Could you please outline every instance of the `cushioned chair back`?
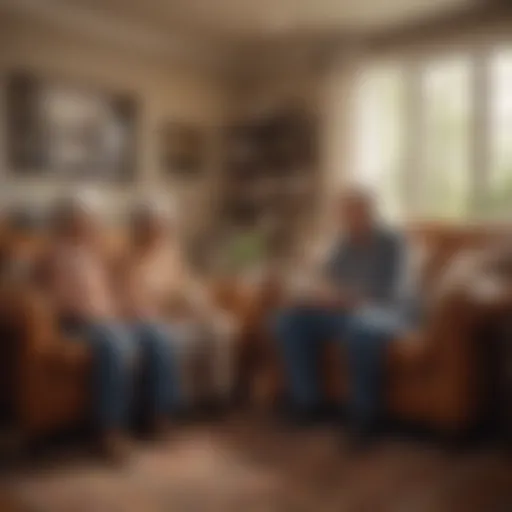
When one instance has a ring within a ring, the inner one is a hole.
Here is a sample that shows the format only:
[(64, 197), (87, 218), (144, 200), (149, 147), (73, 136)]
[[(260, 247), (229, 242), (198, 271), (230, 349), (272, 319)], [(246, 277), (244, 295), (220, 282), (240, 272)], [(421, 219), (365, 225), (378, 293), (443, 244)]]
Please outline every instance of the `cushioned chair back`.
[(40, 257), (44, 254), (48, 246), (47, 237), (41, 233), (20, 233), (12, 232), (9, 238), (7, 255), (9, 259), (9, 271), (18, 274), (33, 267), (38, 262)]
[(423, 264), (419, 281), (426, 309), (425, 327), (429, 332), (428, 339), (434, 346), (434, 352), (444, 361), (449, 362), (452, 358), (462, 357), (462, 352), (468, 353), (463, 346), (467, 341), (472, 324), (478, 319), (478, 312), (461, 290), (461, 286), (472, 279), (471, 271), (460, 270), (468, 275), (451, 279), (458, 266), (462, 266), (476, 249), (492, 248), (500, 235), (499, 231), (488, 228), (462, 227), (426, 225), (415, 229), (411, 234), (412, 242), (422, 244), (424, 253)]
[(422, 335), (429, 345), (428, 352), (432, 362), (431, 385), (429, 389), (430, 397), (441, 416), (454, 425), (463, 425), (469, 418), (474, 418), (479, 406), (479, 394), (481, 390), (481, 353), (476, 334), (482, 318), (482, 311), (469, 294), (467, 284), (473, 282), (479, 274), (475, 251), (493, 247), (501, 234), (497, 231), (487, 228), (455, 228), (448, 226), (434, 226), (430, 225), (410, 235), (416, 242), (421, 241), (425, 253), (423, 272), (421, 277), (423, 281), (423, 291), (428, 304), (425, 321), (422, 328)]
[(445, 271), (454, 258), (468, 251), (490, 247), (503, 236), (504, 231), (493, 227), (466, 227), (427, 223), (427, 224), (411, 226), (408, 231), (409, 241), (421, 254), (421, 264), (417, 270), (420, 274), (419, 280), (420, 289), (427, 293), (443, 275)]

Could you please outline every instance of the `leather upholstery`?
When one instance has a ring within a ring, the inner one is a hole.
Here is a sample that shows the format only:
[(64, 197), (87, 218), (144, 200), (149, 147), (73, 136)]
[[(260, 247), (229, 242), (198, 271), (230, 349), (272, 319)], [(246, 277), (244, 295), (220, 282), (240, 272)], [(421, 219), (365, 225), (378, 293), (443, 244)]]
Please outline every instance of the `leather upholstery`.
[[(83, 423), (88, 416), (91, 397), (90, 389), (91, 355), (86, 345), (65, 336), (59, 329), (55, 313), (48, 298), (39, 286), (49, 240), (41, 233), (21, 233), (0, 230), (0, 251), (3, 263), (0, 285), (0, 373), (0, 414), (4, 410), (9, 412), (26, 437), (40, 436), (61, 429)], [(249, 329), (262, 316), (252, 307), (256, 304), (248, 299), (244, 286), (233, 286), (230, 282), (218, 281), (210, 285), (211, 294), (219, 307), (234, 313)], [(126, 239), (121, 231), (105, 236), (100, 242), (106, 258), (113, 263), (118, 261), (126, 247)], [(242, 325), (241, 333), (242, 339), (248, 337), (248, 329)]]
[[(476, 338), (477, 330), (487, 311), (470, 296), (471, 287), (460, 286), (460, 282), (442, 286), (442, 293), (434, 294), (431, 299), (426, 320), (423, 325), (390, 343), (387, 358), (387, 380), (384, 394), (388, 409), (394, 415), (405, 420), (422, 423), (441, 430), (454, 431), (469, 426), (478, 416), (482, 398), (482, 385)], [(408, 233), (411, 243), (422, 243), (427, 252), (420, 278), (421, 287), (424, 292), (439, 288), (450, 266), (462, 255), (473, 249), (490, 248), (500, 236), (500, 231), (488, 228), (462, 228), (430, 225), (412, 227)], [(341, 402), (346, 398), (348, 390), (347, 368), (335, 345), (330, 343), (325, 349), (322, 373), (327, 396)], [(283, 368), (268, 332), (264, 343), (267, 347), (267, 365), (264, 376), (258, 375), (257, 382), (264, 381), (267, 402), (273, 402), (283, 390)], [(461, 281), (466, 284), (478, 276), (469, 275)], [(268, 309), (274, 309), (278, 302), (268, 305)]]
[[(0, 352), (9, 356), (2, 359), (0, 371), (4, 377), (0, 391), (6, 409), (27, 437), (37, 436), (83, 422), (90, 407), (90, 389), (91, 355), (87, 347), (78, 340), (69, 339), (60, 331), (55, 313), (48, 298), (40, 289), (40, 279), (45, 277), (41, 272), (45, 258), (48, 240), (43, 234), (34, 232), (19, 232), (5, 229), (0, 240), (0, 251), (3, 263), (0, 287), (0, 330), (2, 334)], [(103, 241), (103, 247), (113, 258), (122, 246), (116, 236)]]
[[(77, 341), (68, 339), (60, 332), (47, 297), (38, 292), (34, 276), (4, 272), (0, 289), (0, 376), (0, 409), (10, 410), (26, 436), (40, 435), (85, 421), (90, 403), (90, 355), (86, 347)], [(402, 418), (418, 421), (443, 429), (457, 429), (466, 425), (475, 417), (479, 406), (479, 367), (473, 337), (481, 308), (455, 288), (441, 297), (433, 308), (427, 323), (408, 335), (391, 343), (388, 355), (388, 380), (385, 393), (390, 410)], [(241, 382), (250, 388), (253, 398), (266, 405), (276, 399), (283, 387), (283, 373), (281, 363), (267, 329), (271, 314), (280, 304), (279, 276), (269, 276), (266, 281), (250, 285), (227, 280), (212, 283), (211, 292), (219, 305), (236, 314), (242, 327), (239, 349), (239, 370)], [(463, 250), (489, 245), (497, 234), (489, 229), (459, 229), (428, 225), (410, 228), (410, 240), (424, 242), (429, 253), (423, 274), (423, 286), (436, 282), (451, 258)], [(34, 264), (44, 256), (45, 237), (10, 234), (0, 231), (0, 253), (4, 263), (29, 262)], [(326, 390), (331, 397), (345, 398), (347, 391), (347, 373), (338, 354), (332, 348), (326, 349), (324, 371)], [(122, 236), (108, 238), (103, 247), (113, 256), (123, 249)]]

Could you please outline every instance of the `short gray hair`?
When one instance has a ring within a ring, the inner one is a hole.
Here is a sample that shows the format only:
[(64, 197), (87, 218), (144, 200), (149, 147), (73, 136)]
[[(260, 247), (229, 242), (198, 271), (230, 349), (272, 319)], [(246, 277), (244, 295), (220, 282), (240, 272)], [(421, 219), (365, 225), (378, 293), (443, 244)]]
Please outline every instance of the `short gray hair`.
[(80, 192), (62, 196), (55, 201), (51, 210), (51, 224), (55, 227), (60, 227), (73, 216), (77, 214), (83, 214), (95, 216), (99, 214), (99, 203), (96, 197), (84, 192)]
[(140, 199), (132, 205), (131, 212), (131, 218), (134, 220), (157, 218), (172, 221), (176, 219), (176, 210), (173, 205), (172, 201), (164, 201), (160, 198), (146, 198)]
[(363, 184), (357, 183), (351, 183), (346, 185), (340, 190), (337, 197), (343, 200), (353, 200), (363, 202), (369, 205), (373, 205), (375, 202), (376, 195), (372, 188)]

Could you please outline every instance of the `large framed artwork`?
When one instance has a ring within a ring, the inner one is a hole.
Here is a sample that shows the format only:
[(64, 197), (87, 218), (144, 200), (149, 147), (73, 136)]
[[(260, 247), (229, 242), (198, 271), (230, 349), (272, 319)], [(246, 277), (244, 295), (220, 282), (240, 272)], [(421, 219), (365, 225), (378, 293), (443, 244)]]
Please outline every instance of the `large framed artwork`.
[(136, 165), (136, 128), (137, 106), (133, 98), (81, 87), (64, 81), (40, 79), (32, 74), (16, 72), (8, 76), (7, 91), (7, 147), (9, 167), (18, 176), (44, 176), (67, 180), (129, 181), (134, 177)]

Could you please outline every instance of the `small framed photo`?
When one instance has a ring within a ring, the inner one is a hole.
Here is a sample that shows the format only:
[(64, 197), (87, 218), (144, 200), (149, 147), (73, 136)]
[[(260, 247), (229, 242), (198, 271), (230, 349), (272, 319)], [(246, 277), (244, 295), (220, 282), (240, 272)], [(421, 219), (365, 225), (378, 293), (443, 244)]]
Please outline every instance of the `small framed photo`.
[(204, 164), (204, 139), (203, 134), (199, 127), (185, 123), (175, 122), (166, 122), (162, 127), (160, 136), (161, 150), (161, 165), (167, 175), (184, 176), (194, 176), (200, 173)]

